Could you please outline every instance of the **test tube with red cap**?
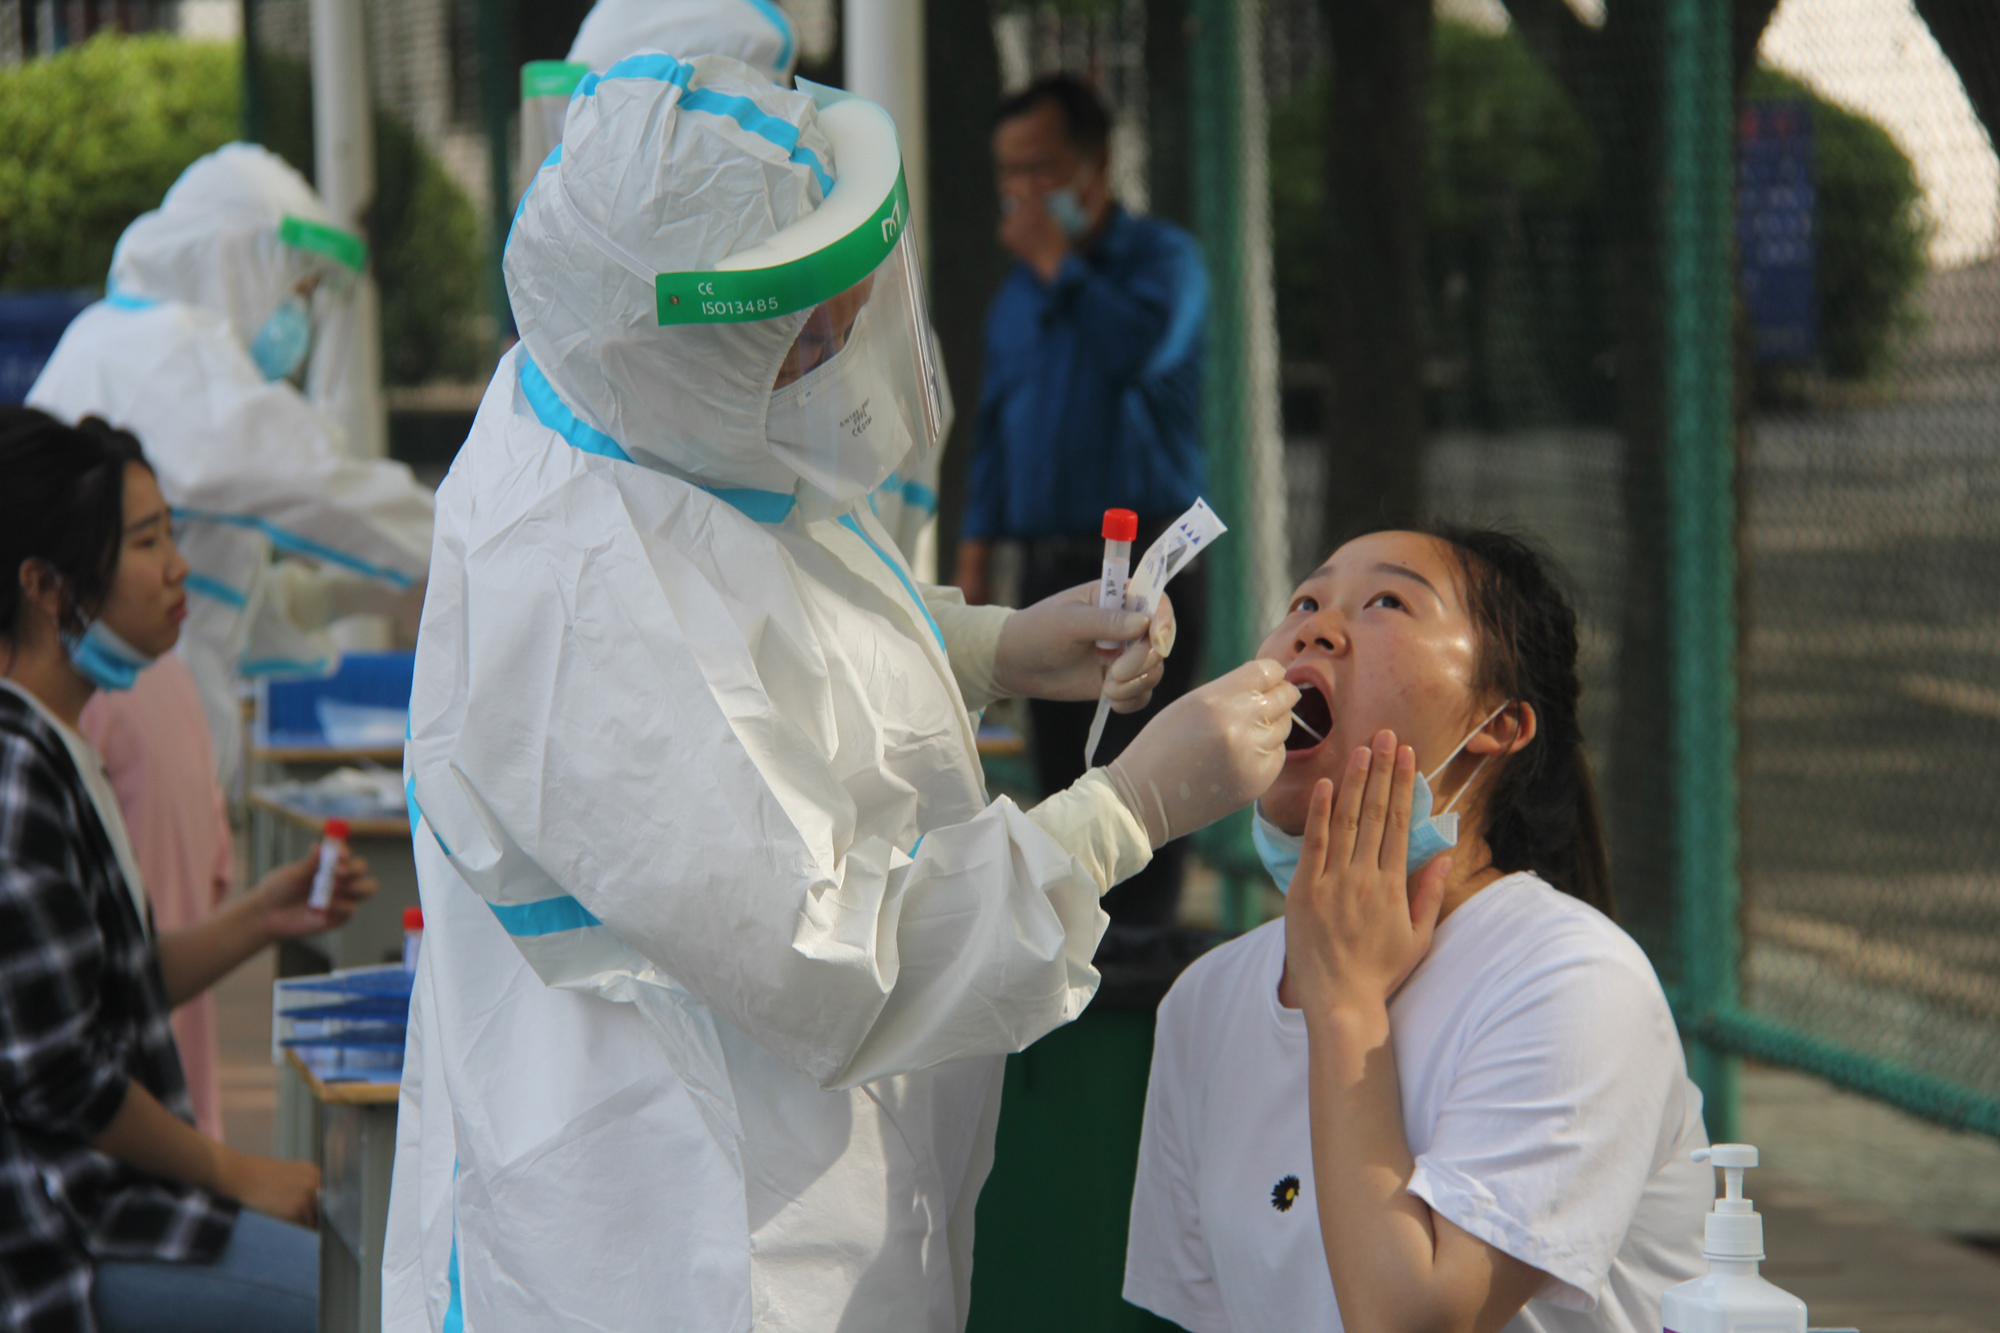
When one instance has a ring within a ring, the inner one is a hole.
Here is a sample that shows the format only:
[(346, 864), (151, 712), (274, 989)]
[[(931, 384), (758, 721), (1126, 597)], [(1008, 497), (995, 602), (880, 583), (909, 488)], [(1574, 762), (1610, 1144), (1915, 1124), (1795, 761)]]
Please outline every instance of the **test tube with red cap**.
[(338, 860), (351, 831), (348, 821), (337, 817), (327, 819), (324, 824), (318, 862), (307, 905), (313, 909), (324, 912), (329, 908), (333, 896)]
[[(1105, 540), (1101, 579), (1098, 591), (1098, 604), (1101, 609), (1123, 610), (1126, 586), (1130, 576), (1131, 546), (1137, 535), (1138, 520), (1135, 511), (1114, 508), (1105, 510), (1101, 532)], [(1099, 640), (1098, 647), (1110, 650), (1122, 649), (1125, 645), (1121, 642)]]
[(420, 952), (423, 927), (423, 917), (421, 908), (417, 906), (403, 908), (402, 921), (404, 938), (403, 953), (403, 969), (410, 972), (415, 972)]

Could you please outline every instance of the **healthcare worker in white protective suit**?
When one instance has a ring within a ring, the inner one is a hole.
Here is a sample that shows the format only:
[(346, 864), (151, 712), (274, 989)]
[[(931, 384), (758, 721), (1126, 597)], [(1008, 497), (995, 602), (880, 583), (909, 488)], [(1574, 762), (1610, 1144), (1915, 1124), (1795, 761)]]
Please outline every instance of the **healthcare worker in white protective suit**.
[(384, 1274), (384, 1327), (391, 1330), (956, 1330), (965, 1319), (974, 1202), (991, 1158), (1002, 1056), (1076, 1016), (1094, 992), (1101, 892), (1146, 863), (1153, 847), (1253, 800), (1280, 769), (1294, 691), (1271, 663), (1251, 663), (1166, 709), (1118, 760), (1027, 812), (984, 791), (971, 712), (1005, 691), (1094, 698), (1106, 673), (1093, 639), (1133, 640), (1109, 672), (1119, 708), (1141, 707), (1158, 676), (1168, 621), (1097, 610), (1089, 588), (1013, 613), (915, 583), (864, 500), (913, 445), (934, 443), (939, 402), (892, 123), (874, 104), (823, 89), (782, 91), (732, 59), (644, 53), (578, 85), (558, 157), (540, 171), (513, 225), (504, 265), (522, 342), (502, 361), (440, 497), (438, 536), (418, 653), (407, 764), (426, 929), (410, 1016)]
[(299, 173), (263, 148), (239, 142), (200, 158), (183, 171), (158, 208), (131, 223), (114, 251), (107, 296), (70, 324), (26, 401), (69, 422), (94, 414), (138, 435), (176, 517), (176, 539), (189, 562), (190, 613), (179, 646), (201, 691), (225, 791), (234, 787), (243, 751), (240, 682), (255, 676), (331, 672), (339, 655), (324, 627), (343, 615), (392, 613), (416, 596), (428, 564), (433, 506), (430, 494), (401, 463), (351, 457), (340, 421), (290, 382), (305, 368), (317, 327), (333, 317), (367, 259), (363, 238), (339, 227)]

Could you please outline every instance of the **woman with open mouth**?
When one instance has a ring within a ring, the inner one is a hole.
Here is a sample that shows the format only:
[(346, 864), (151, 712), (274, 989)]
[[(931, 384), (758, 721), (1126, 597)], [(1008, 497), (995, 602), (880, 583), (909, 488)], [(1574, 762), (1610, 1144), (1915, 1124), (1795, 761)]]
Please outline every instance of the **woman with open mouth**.
[(1490, 530), (1380, 531), (1346, 543), (1304, 581), (1258, 656), (1277, 660), (1300, 693), (1284, 770), (1258, 803), (1257, 846), (1287, 902), (1286, 916), (1214, 951), (1187, 971), (1160, 1009), (1128, 1251), (1125, 1298), (1193, 1330), (1580, 1331), (1654, 1333), (1665, 1287), (1699, 1274), (1701, 1220), (1713, 1193), (1710, 1171), (1689, 1159), (1707, 1138), (1667, 1002), (1646, 956), (1616, 924), (1596, 799), (1578, 730), (1577, 621), (1547, 562), (1524, 543)]

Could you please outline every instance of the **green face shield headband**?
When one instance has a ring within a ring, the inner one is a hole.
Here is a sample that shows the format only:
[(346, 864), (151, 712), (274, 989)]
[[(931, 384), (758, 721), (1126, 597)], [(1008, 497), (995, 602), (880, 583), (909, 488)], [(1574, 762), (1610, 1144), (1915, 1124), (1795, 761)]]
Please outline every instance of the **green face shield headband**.
[(280, 241), (297, 249), (323, 256), (358, 274), (365, 269), (368, 253), (367, 243), (361, 236), (341, 228), (287, 214), (282, 220), (278, 232)]
[(845, 292), (877, 271), (896, 251), (909, 219), (909, 204), (893, 122), (879, 106), (846, 93), (799, 80), (799, 89), (815, 98), (821, 128), (832, 145), (841, 176), (819, 208), (762, 243), (721, 260), (714, 270), (658, 274), (655, 282), (659, 325), (760, 322), (809, 309)]

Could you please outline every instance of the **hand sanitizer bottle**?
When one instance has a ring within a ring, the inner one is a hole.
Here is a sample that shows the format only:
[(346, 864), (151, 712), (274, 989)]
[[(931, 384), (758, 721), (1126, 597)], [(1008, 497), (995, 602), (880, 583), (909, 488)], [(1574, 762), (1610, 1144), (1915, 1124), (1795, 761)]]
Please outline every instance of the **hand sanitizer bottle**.
[(1765, 1258), (1761, 1217), (1743, 1194), (1743, 1170), (1758, 1166), (1758, 1149), (1748, 1144), (1721, 1144), (1694, 1152), (1694, 1161), (1707, 1161), (1724, 1172), (1725, 1191), (1705, 1220), (1703, 1252), (1711, 1270), (1707, 1276), (1673, 1286), (1662, 1294), (1662, 1318), (1664, 1333), (1807, 1333), (1806, 1304), (1759, 1276), (1759, 1263)]

